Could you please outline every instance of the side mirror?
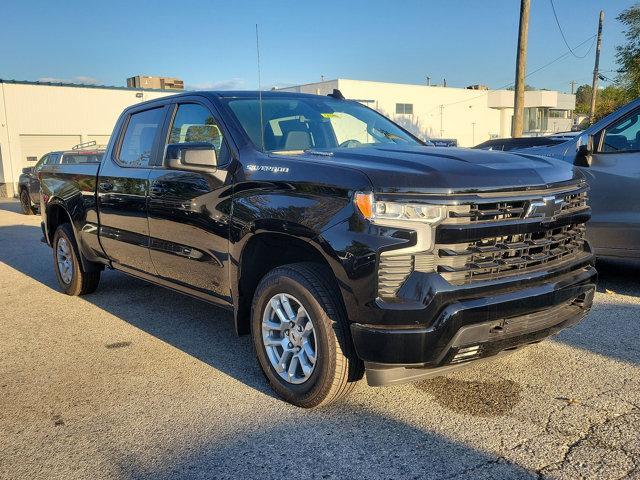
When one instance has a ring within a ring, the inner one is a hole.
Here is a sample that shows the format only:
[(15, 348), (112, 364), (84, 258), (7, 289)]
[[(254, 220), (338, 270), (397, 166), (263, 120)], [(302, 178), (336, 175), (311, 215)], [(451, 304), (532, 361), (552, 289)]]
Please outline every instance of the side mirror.
[(206, 142), (187, 142), (189, 143), (171, 144), (167, 145), (165, 159), (168, 166), (175, 169), (207, 172), (214, 171), (217, 167), (217, 157), (215, 147), (213, 144)]
[(22, 169), (22, 173), (27, 174), (33, 173), (34, 169), (34, 167), (26, 167)]
[(594, 149), (594, 143), (593, 136), (585, 134), (579, 137), (577, 143), (577, 148), (575, 160), (574, 164), (578, 166), (589, 167), (592, 165), (592, 156)]

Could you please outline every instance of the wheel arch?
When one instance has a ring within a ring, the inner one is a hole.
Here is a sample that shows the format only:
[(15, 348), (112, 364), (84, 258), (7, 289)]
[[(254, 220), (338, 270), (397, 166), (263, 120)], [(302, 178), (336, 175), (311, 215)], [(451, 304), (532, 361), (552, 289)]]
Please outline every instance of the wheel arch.
[(51, 246), (55, 248), (53, 243), (55, 232), (59, 226), (65, 223), (69, 223), (77, 246), (82, 267), (85, 272), (94, 272), (104, 270), (103, 266), (95, 263), (88, 260), (82, 252), (82, 247), (79, 241), (79, 237), (71, 215), (61, 200), (54, 198), (48, 202), (46, 207), (45, 226), (46, 239)]
[[(260, 281), (268, 272), (277, 267), (293, 263), (308, 262), (319, 264), (333, 272), (330, 260), (320, 245), (311, 239), (305, 239), (280, 232), (269, 231), (255, 234), (245, 243), (241, 251), (237, 268), (237, 278), (232, 280), (232, 285), (237, 285), (235, 315), (236, 332), (240, 335), (249, 334), (251, 307), (254, 293)], [(343, 302), (342, 297), (339, 302)]]

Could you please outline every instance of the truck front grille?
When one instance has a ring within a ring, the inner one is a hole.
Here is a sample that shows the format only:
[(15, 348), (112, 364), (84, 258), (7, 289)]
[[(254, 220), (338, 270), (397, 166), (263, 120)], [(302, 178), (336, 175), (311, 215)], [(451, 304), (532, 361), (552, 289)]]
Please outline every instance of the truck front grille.
[[(558, 266), (584, 256), (586, 258), (590, 256), (585, 240), (584, 213), (588, 214), (586, 185), (562, 190), (535, 192), (510, 192), (504, 195), (498, 194), (448, 206), (449, 216), (437, 230), (454, 228), (453, 238), (449, 235), (446, 242), (437, 241), (432, 251), (406, 255), (400, 250), (382, 253), (379, 259), (378, 282), (378, 295), (383, 298), (393, 298), (413, 271), (436, 272), (450, 283), (458, 285), (497, 279)], [(562, 202), (553, 222), (536, 222), (537, 229), (530, 229), (532, 218), (526, 218), (528, 209), (532, 202), (551, 195)], [(489, 228), (494, 235), (504, 230), (505, 234), (487, 237), (476, 234)], [(509, 233), (515, 231), (528, 233)]]
[[(485, 222), (494, 222), (498, 221), (520, 219), (524, 218), (530, 203), (530, 199), (524, 198), (517, 198), (512, 200), (508, 200), (493, 201), (489, 199), (485, 202), (481, 202), (450, 207), (449, 212), (449, 217), (450, 223)], [(568, 214), (586, 208), (587, 194), (586, 189), (580, 189), (576, 191), (562, 193), (557, 196), (562, 198), (561, 215)]]
[(450, 283), (457, 284), (496, 279), (533, 270), (537, 268), (545, 268), (561, 263), (564, 259), (573, 258), (585, 252), (584, 239), (585, 228), (583, 224), (574, 224), (532, 233), (510, 235), (498, 237), (486, 238), (474, 242), (443, 245), (436, 245), (437, 259), (437, 271)]

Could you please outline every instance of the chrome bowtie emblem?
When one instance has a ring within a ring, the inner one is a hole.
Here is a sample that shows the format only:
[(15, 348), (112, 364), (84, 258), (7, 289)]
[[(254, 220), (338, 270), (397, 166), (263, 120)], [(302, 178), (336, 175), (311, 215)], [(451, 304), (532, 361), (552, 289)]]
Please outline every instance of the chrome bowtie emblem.
[(544, 197), (540, 200), (534, 200), (530, 202), (525, 214), (525, 218), (542, 218), (547, 221), (553, 220), (561, 211), (564, 204), (564, 199), (551, 196), (549, 197)]

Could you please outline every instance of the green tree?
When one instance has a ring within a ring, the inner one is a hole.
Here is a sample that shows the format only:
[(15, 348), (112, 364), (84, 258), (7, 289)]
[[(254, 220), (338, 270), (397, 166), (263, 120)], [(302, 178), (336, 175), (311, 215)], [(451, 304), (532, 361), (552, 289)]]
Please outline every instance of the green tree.
[(626, 43), (615, 48), (617, 52), (616, 57), (619, 68), (619, 72), (617, 80), (619, 84), (626, 92), (629, 99), (640, 97), (640, 3), (637, 3), (623, 11), (616, 18), (625, 26), (624, 34), (626, 39)]
[(589, 114), (591, 101), (592, 89), (590, 85), (585, 84), (578, 87), (576, 91), (576, 103), (575, 112), (581, 114)]

